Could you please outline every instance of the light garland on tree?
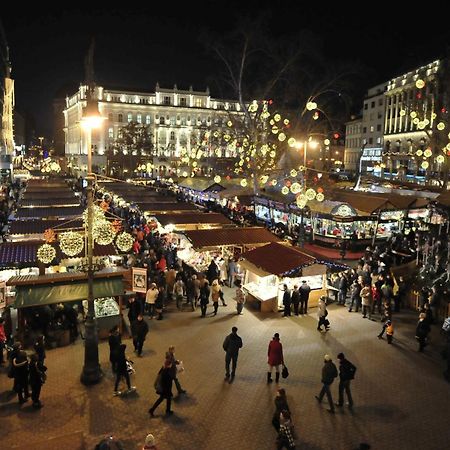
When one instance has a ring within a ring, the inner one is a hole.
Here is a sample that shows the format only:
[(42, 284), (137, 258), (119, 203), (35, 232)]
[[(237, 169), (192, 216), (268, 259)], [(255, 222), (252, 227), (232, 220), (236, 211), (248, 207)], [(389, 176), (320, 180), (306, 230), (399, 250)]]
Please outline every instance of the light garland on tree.
[(51, 263), (56, 256), (56, 251), (54, 247), (48, 244), (44, 244), (38, 248), (37, 253), (37, 259), (41, 262), (45, 264), (47, 264)]
[(93, 231), (93, 236), (95, 241), (100, 245), (107, 245), (113, 242), (115, 235), (115, 233), (112, 227), (110, 222), (106, 220), (102, 220), (104, 221), (99, 221), (94, 224)]
[(77, 255), (81, 253), (84, 247), (84, 242), (83, 238), (79, 233), (73, 232), (68, 232), (60, 234), (59, 238), (61, 251), (68, 256), (72, 257)]
[(123, 252), (128, 252), (132, 247), (134, 243), (134, 237), (130, 234), (126, 232), (124, 232), (117, 235), (116, 241), (116, 245), (119, 250)]

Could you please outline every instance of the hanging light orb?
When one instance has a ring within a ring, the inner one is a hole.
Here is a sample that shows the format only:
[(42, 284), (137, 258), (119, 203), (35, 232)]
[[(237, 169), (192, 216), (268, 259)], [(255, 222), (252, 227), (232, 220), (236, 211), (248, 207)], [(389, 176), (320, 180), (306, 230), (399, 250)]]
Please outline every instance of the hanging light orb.
[(277, 134), (279, 131), (278, 127), (274, 126), (272, 128), (272, 132), (273, 134)]
[(261, 183), (263, 184), (267, 183), (268, 179), (268, 176), (266, 175), (262, 175), (260, 178)]
[(330, 141), (328, 138), (324, 140), (324, 144), (325, 146), (329, 146), (330, 145)]
[(289, 147), (293, 148), (294, 146), (295, 148), (296, 142), (295, 138), (292, 138), (292, 137), (288, 139), (288, 143)]
[(425, 122), (423, 121), (419, 121), (417, 125), (418, 129), (423, 130), (426, 126)]
[(416, 151), (416, 155), (420, 157), (423, 155), (423, 151), (419, 149), (419, 150)]
[(95, 241), (100, 245), (107, 245), (113, 242), (115, 235), (114, 231), (109, 221), (105, 220), (94, 225), (93, 234)]
[(272, 150), (269, 154), (270, 158), (275, 158), (276, 154), (276, 152)]
[[(105, 220), (105, 216), (104, 212), (100, 206), (94, 204), (93, 209), (93, 224), (97, 221)], [(82, 217), (83, 217), (84, 226), (87, 227), (88, 223), (88, 209), (86, 209), (83, 213)]]
[(240, 185), (243, 187), (246, 187), (248, 184), (247, 180), (245, 178), (240, 181)]
[(424, 156), (428, 158), (432, 156), (432, 152), (431, 148), (427, 148), (424, 152)]
[(314, 189), (310, 188), (306, 190), (305, 195), (308, 201), (309, 200), (314, 200), (315, 196), (316, 198), (316, 193)]
[(286, 137), (287, 136), (283, 133), (280, 133), (278, 136), (279, 141), (281, 142), (285, 141)]
[(445, 128), (445, 123), (441, 122), (440, 121), (437, 125), (437, 129), (440, 131), (444, 130)]
[(290, 121), (288, 119), (284, 119), (283, 122), (284, 125), (287, 126), (289, 125)]
[(318, 193), (316, 196), (316, 200), (320, 202), (324, 201), (324, 197), (325, 198), (323, 193)]
[(289, 192), (289, 188), (286, 186), (285, 186), (281, 189), (281, 193), (284, 195), (287, 195)]
[(413, 111), (410, 113), (410, 117), (414, 119), (415, 118), (417, 117), (417, 112)]
[(84, 242), (83, 238), (79, 233), (71, 232), (67, 232), (61, 234), (59, 238), (60, 240), (60, 247), (63, 253), (71, 257), (75, 256), (81, 253), (84, 247)]
[(417, 117), (416, 116), (413, 120), (413, 124), (418, 125), (420, 121), (421, 120)]
[(230, 119), (227, 123), (228, 128), (229, 127), (232, 127), (233, 125), (232, 121)]
[(443, 163), (445, 159), (443, 155), (438, 155), (436, 158), (436, 162), (441, 164)]
[(277, 180), (276, 179), (272, 179), (274, 180), (270, 180), (272, 181), (270, 182), (272, 186), (276, 186), (277, 184)]
[(425, 81), (421, 79), (418, 79), (415, 84), (416, 86), (416, 88), (421, 89), (425, 86)]
[(406, 110), (402, 109), (401, 111), (400, 109), (400, 116), (405, 116), (406, 114)]
[(222, 178), (218, 175), (217, 174), (214, 178), (214, 182), (216, 183), (220, 183), (221, 179)]
[(54, 247), (48, 244), (44, 244), (38, 248), (37, 253), (37, 259), (41, 262), (45, 264), (47, 264), (51, 263), (56, 256), (56, 251)]
[(301, 185), (299, 183), (295, 182), (290, 187), (291, 192), (294, 194), (298, 194), (301, 190)]
[(307, 101), (306, 108), (309, 111), (311, 111), (317, 108), (317, 103), (315, 102), (310, 102), (312, 101), (308, 102)]
[(274, 117), (275, 122), (279, 122), (281, 119), (281, 115), (279, 114), (275, 114)]
[[(323, 191), (324, 191), (322, 187), (318, 187), (317, 190), (318, 193), (323, 193)], [(317, 196), (316, 197), (317, 199)]]
[(292, 177), (296, 177), (298, 173), (295, 169), (292, 169), (290, 172), (290, 176)]
[(299, 171), (303, 171), (301, 172), (306, 171), (306, 167), (304, 166), (299, 166)]
[(429, 166), (429, 162), (427, 161), (423, 161), (421, 165), (421, 166), (423, 169), (427, 169)]
[(130, 251), (134, 243), (134, 238), (131, 234), (124, 232), (119, 234), (118, 233), (116, 240), (116, 245), (119, 250), (123, 252), (127, 252)]

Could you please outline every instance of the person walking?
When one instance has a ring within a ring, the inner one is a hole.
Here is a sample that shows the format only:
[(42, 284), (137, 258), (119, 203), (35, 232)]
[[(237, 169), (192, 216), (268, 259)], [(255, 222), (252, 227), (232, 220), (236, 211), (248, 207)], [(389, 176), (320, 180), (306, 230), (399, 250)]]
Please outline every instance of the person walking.
[(153, 435), (151, 434), (147, 434), (146, 439), (145, 437), (144, 445), (142, 448), (142, 450), (158, 450), (156, 445), (156, 441)]
[(387, 320), (386, 323), (386, 328), (387, 342), (388, 344), (392, 344), (394, 333), (394, 328), (391, 320)]
[(159, 397), (148, 411), (152, 418), (154, 417), (154, 413), (157, 407), (166, 399), (166, 415), (168, 416), (173, 414), (173, 411), (171, 410), (172, 392), (172, 384), (173, 380), (172, 375), (172, 364), (171, 360), (166, 359), (163, 366), (159, 371), (155, 385), (156, 392), (159, 396)]
[(139, 314), (141, 314), (141, 302), (137, 301), (135, 297), (130, 297), (128, 301), (128, 307), (129, 311), (128, 312), (128, 316), (129, 322), (130, 324), (136, 320)]
[(294, 309), (294, 313), (297, 317), (299, 314), (299, 308), (301, 295), (299, 291), (298, 285), (294, 285), (293, 290), (291, 296), (291, 301), (293, 305)]
[[(225, 360), (225, 380), (228, 380), (230, 384), (234, 381), (237, 364), (238, 357), (239, 353), (239, 349), (242, 348), (243, 344), (241, 337), (237, 335), (238, 328), (234, 326), (231, 333), (225, 339), (223, 343), (223, 348), (226, 353)], [(230, 373), (230, 362), (232, 363), (231, 374)]]
[(117, 368), (115, 384), (113, 396), (117, 396), (122, 393), (118, 389), (118, 387), (122, 377), (124, 377), (126, 381), (128, 389), (129, 390), (125, 392), (131, 392), (137, 389), (135, 386), (131, 386), (130, 377), (127, 368), (127, 358), (125, 352), (126, 344), (120, 344), (117, 355)]
[(272, 420), (272, 424), (278, 433), (280, 426), (280, 414), (285, 410), (290, 411), (289, 406), (287, 400), (285, 389), (279, 387), (277, 390), (276, 396), (274, 400), (275, 405), (275, 409)]
[(211, 288), (211, 297), (213, 304), (214, 309), (213, 316), (217, 315), (218, 308), (219, 306), (219, 302), (221, 291), (221, 287), (218, 279), (214, 279), (212, 283)]
[(209, 284), (208, 280), (205, 279), (203, 285), (200, 289), (200, 298), (201, 316), (202, 318), (206, 317), (207, 305), (209, 304), (210, 290)]
[(133, 340), (134, 350), (139, 357), (142, 356), (142, 350), (145, 339), (149, 329), (148, 325), (144, 319), (142, 314), (139, 314), (136, 320), (131, 324), (131, 328)]
[(317, 329), (318, 331), (322, 331), (322, 324), (325, 328), (326, 332), (329, 328), (329, 322), (327, 318), (326, 318), (328, 314), (326, 303), (326, 299), (323, 295), (319, 298), (318, 305), (318, 309), (317, 313), (318, 317), (318, 324)]
[(181, 394), (185, 394), (186, 390), (182, 389), (182, 388), (177, 377), (178, 371), (178, 366), (180, 365), (180, 361), (176, 359), (174, 354), (175, 348), (172, 344), (166, 353), (166, 360), (170, 360), (172, 364), (171, 369), (171, 374), (179, 395)]
[(334, 414), (335, 410), (333, 401), (330, 389), (330, 387), (334, 380), (338, 375), (337, 369), (330, 356), (327, 353), (324, 357), (324, 365), (322, 369), (322, 376), (321, 380), (323, 385), (321, 391), (319, 395), (315, 397), (318, 402), (321, 403), (324, 396), (326, 393), (330, 409), (328, 409), (329, 412)]
[(31, 392), (32, 406), (37, 409), (44, 407), (40, 400), (40, 395), (42, 386), (45, 382), (46, 378), (46, 373), (45, 373), (47, 369), (44, 365), (40, 360), (38, 354), (34, 354), (30, 356), (29, 371), (29, 383), (31, 388)]
[(283, 287), (283, 291), (284, 291), (283, 295), (283, 299), (284, 311), (283, 317), (286, 317), (291, 316), (291, 294), (286, 284), (284, 284)]
[(272, 339), (269, 344), (268, 349), (268, 360), (269, 370), (267, 373), (267, 383), (272, 383), (272, 373), (274, 366), (276, 373), (276, 382), (279, 383), (280, 373), (280, 365), (284, 365), (283, 348), (279, 337), (279, 333), (275, 333)]
[(110, 329), (108, 340), (110, 352), (110, 361), (113, 374), (117, 372), (117, 357), (119, 349), (121, 342), (121, 336), (119, 331), (119, 327), (120, 326), (116, 325)]
[(246, 300), (246, 295), (243, 289), (242, 288), (242, 284), (241, 280), (237, 280), (235, 281), (236, 289), (236, 294), (235, 298), (237, 303), (236, 306), (238, 315), (243, 315), (242, 311)]
[(345, 306), (347, 294), (348, 286), (348, 281), (344, 271), (339, 274), (339, 285), (338, 290), (339, 288), (338, 299), (338, 305), (342, 305)]
[(366, 284), (363, 284), (363, 286), (360, 292), (362, 307), (363, 318), (367, 318), (366, 317), (368, 313), (368, 318), (371, 319), (371, 302), (372, 294), (370, 285)]
[(27, 355), (25, 351), (20, 350), (17, 354), (12, 360), (14, 381), (14, 390), (17, 394), (19, 403), (22, 404), (26, 402), (30, 396), (28, 388), (29, 367)]
[(342, 407), (344, 403), (344, 390), (346, 394), (348, 402), (348, 407), (351, 408), (353, 407), (353, 401), (350, 388), (350, 382), (354, 379), (356, 368), (350, 361), (346, 359), (344, 354), (342, 352), (337, 355), (339, 362), (339, 375), (340, 379), (339, 384), (339, 399), (335, 406)]
[(182, 277), (178, 275), (173, 287), (173, 295), (175, 296), (177, 309), (181, 310), (183, 301), (183, 299), (186, 289), (185, 284), (181, 278)]
[(361, 300), (360, 293), (362, 288), (360, 284), (356, 278), (352, 283), (351, 288), (351, 296), (349, 310), (347, 311), (352, 312), (353, 308), (354, 306), (355, 308), (355, 312), (358, 312), (361, 304)]
[(427, 320), (426, 319), (426, 314), (424, 313), (420, 313), (419, 316), (419, 320), (417, 324), (416, 329), (415, 336), (419, 343), (419, 347), (418, 351), (422, 353), (424, 349), (427, 344), (427, 338), (429, 333), (431, 329), (429, 324)]
[(299, 290), (300, 294), (300, 314), (307, 314), (308, 306), (308, 302), (311, 289), (306, 280), (302, 280), (302, 285), (301, 285)]
[(150, 317), (152, 320), (155, 314), (155, 303), (158, 296), (158, 289), (156, 283), (151, 283), (150, 288), (147, 290), (145, 302), (148, 314)]

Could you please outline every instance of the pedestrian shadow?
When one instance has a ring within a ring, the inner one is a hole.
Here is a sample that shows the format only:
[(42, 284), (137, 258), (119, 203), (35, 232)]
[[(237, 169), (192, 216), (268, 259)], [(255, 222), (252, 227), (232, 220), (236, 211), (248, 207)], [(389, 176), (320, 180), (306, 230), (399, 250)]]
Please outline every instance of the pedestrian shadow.
[(12, 414), (17, 415), (17, 414), (20, 410), (20, 406), (18, 402), (13, 402), (15, 403), (8, 403), (0, 405), (0, 417), (4, 417), (12, 415)]
[[(229, 313), (227, 314), (219, 316), (210, 316), (209, 318), (213, 318), (214, 319), (213, 322), (215, 323), (227, 321), (235, 317), (239, 317), (237, 313)], [(208, 318), (208, 315), (207, 317)]]
[(176, 396), (173, 398), (173, 402), (178, 405), (185, 406), (194, 406), (198, 405), (196, 398), (188, 394), (184, 394)]
[(0, 403), (6, 403), (10, 401), (11, 399), (15, 398), (17, 394), (12, 390), (8, 390), (1, 393), (0, 394)]
[(398, 421), (404, 420), (407, 418), (407, 414), (406, 414), (395, 405), (391, 404), (371, 404), (369, 405), (363, 405), (352, 408), (351, 413), (354, 416), (364, 416), (369, 417), (373, 420), (377, 420), (386, 423), (391, 424), (393, 420)]

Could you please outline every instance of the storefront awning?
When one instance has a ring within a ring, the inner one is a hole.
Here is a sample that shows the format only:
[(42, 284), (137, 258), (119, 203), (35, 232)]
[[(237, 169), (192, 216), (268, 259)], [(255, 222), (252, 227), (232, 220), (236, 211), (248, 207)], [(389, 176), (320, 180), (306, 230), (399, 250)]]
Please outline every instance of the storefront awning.
[(231, 225), (232, 223), (229, 219), (222, 214), (218, 213), (192, 212), (185, 212), (181, 214), (175, 214), (171, 213), (167, 214), (160, 214), (156, 215), (156, 218), (161, 225), (165, 226), (169, 224), (177, 225), (200, 224), (214, 224)]
[[(7, 284), (15, 287), (16, 292), (14, 306), (18, 308), (34, 306), (40, 306), (63, 302), (81, 300), (87, 299), (88, 293), (88, 289), (87, 274), (81, 273), (63, 273), (40, 276), (26, 276), (14, 277), (9, 280)], [(124, 294), (123, 275), (125, 271), (108, 271), (104, 273), (100, 272), (94, 275), (94, 298), (108, 297), (112, 297)]]

